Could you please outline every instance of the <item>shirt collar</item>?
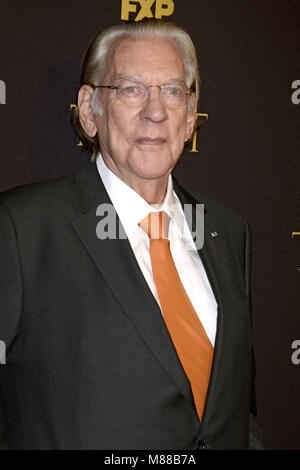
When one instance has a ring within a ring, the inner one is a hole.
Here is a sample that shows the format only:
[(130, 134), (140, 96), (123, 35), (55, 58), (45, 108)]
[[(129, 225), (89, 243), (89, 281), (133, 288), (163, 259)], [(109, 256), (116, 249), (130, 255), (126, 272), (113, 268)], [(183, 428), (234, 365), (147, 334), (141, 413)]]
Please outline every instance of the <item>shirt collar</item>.
[(180, 203), (173, 189), (172, 176), (169, 174), (167, 190), (165, 198), (162, 204), (153, 206), (149, 204), (137, 193), (129, 186), (113, 173), (106, 165), (100, 152), (96, 159), (97, 168), (106, 190), (112, 202), (126, 232), (126, 228), (136, 227), (141, 220), (147, 216), (150, 212), (165, 211), (173, 221), (182, 233), (182, 211)]

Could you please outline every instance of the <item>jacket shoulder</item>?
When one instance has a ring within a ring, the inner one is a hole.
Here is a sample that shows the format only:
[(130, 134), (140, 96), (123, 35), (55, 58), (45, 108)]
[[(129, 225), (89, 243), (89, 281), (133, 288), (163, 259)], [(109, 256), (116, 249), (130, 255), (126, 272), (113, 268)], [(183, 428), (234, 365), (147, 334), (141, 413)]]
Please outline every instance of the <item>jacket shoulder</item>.
[(0, 193), (0, 204), (8, 209), (17, 210), (23, 210), (30, 206), (31, 208), (40, 206), (47, 207), (48, 205), (61, 203), (61, 202), (66, 200), (66, 196), (70, 194), (74, 178), (74, 174), (58, 178), (37, 182), (27, 184), (10, 189), (4, 192)]
[(240, 214), (230, 207), (224, 203), (214, 198), (210, 195), (206, 194), (201, 194), (193, 191), (193, 194), (196, 199), (202, 202), (209, 212), (215, 218), (225, 223), (243, 225), (247, 223), (245, 217)]
[(206, 193), (201, 192), (196, 189), (184, 189), (176, 180), (174, 187), (175, 191), (184, 194), (186, 200), (193, 202), (193, 203), (204, 204), (205, 213), (207, 213), (209, 217), (215, 221), (217, 225), (227, 229), (230, 231), (230, 229), (234, 229), (235, 231), (240, 229), (243, 231), (245, 230), (245, 226), (248, 227), (248, 224), (245, 218), (233, 209), (222, 202), (216, 199), (210, 195)]

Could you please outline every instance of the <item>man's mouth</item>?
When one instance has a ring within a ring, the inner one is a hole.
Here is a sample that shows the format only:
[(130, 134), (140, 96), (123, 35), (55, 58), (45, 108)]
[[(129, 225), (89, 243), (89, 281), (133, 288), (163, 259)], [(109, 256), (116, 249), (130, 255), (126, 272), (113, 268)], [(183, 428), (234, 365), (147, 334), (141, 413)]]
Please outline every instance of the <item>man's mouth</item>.
[(166, 139), (161, 137), (153, 138), (145, 137), (141, 137), (137, 139), (136, 138), (136, 143), (140, 145), (161, 145), (165, 143), (166, 143)]

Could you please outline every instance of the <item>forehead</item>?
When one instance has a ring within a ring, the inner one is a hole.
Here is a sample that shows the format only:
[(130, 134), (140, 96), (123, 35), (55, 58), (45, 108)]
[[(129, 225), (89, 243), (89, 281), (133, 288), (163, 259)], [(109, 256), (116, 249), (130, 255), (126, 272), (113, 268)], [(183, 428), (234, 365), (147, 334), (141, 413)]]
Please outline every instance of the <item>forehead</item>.
[(166, 39), (158, 38), (127, 38), (118, 44), (115, 48), (112, 63), (111, 72), (114, 77), (120, 75), (136, 77), (140, 77), (146, 81), (154, 79), (165, 81), (171, 79), (184, 79), (184, 64), (180, 52), (172, 42)]

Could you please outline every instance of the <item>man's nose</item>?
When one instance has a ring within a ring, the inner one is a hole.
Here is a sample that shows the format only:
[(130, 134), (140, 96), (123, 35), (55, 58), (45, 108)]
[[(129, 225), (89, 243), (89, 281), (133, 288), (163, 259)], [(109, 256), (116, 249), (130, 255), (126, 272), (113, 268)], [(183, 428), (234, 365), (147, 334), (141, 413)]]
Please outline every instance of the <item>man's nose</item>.
[(160, 91), (159, 87), (150, 87), (149, 89), (148, 96), (146, 100), (140, 113), (140, 119), (146, 119), (150, 120), (154, 122), (161, 122), (167, 119), (168, 115), (165, 107), (160, 95)]

